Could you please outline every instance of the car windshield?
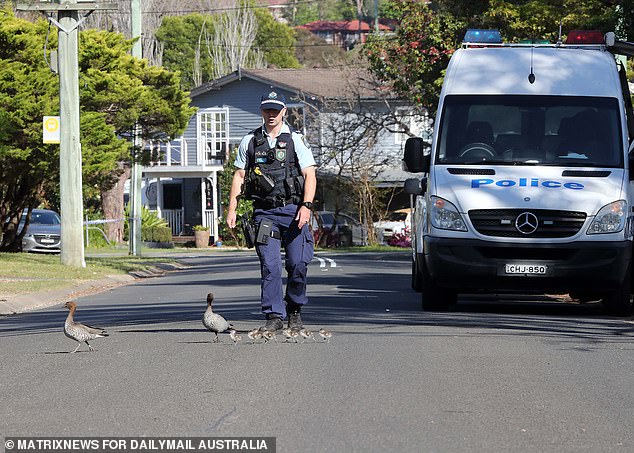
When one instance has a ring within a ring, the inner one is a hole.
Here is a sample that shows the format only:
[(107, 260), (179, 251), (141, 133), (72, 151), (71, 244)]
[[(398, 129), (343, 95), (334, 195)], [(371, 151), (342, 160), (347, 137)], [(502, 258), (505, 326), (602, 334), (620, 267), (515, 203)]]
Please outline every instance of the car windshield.
[[(34, 211), (31, 215), (31, 219), (30, 224), (56, 225), (60, 225), (61, 221), (59, 217), (56, 213), (49, 211)], [(26, 219), (26, 215), (22, 214), (21, 223), (24, 223)]]
[(333, 214), (329, 213), (321, 213), (320, 216), (321, 214), (322, 223), (325, 225), (332, 225), (334, 221), (334, 217)]
[(405, 221), (407, 217), (407, 213), (404, 213), (394, 212), (389, 214), (387, 220), (392, 221)]
[(558, 96), (481, 95), (476, 96), (454, 95), (445, 97), (437, 151), (436, 164), (468, 164), (551, 165), (609, 167), (623, 167), (620, 120), (617, 100), (612, 98)]

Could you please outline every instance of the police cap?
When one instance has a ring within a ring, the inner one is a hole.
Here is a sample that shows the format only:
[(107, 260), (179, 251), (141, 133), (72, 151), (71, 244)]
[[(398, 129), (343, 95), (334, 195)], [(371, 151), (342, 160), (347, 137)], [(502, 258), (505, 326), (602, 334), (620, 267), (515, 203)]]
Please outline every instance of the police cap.
[(261, 98), (261, 110), (273, 109), (279, 111), (286, 107), (284, 95), (274, 90), (271, 90), (263, 95)]

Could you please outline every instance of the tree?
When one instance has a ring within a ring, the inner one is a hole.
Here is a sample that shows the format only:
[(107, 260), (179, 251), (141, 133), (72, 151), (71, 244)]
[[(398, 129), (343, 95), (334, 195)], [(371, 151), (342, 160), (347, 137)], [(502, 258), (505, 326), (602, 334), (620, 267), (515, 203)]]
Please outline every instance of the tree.
[[(128, 139), (135, 124), (142, 125), (143, 139), (168, 139), (182, 132), (194, 110), (189, 107), (189, 95), (180, 90), (178, 76), (159, 67), (150, 67), (146, 61), (135, 59), (127, 53), (133, 43), (117, 33), (90, 30), (80, 33), (79, 56), (84, 185), (88, 200), (96, 206), (101, 198), (105, 218), (119, 218), (117, 207), (123, 208), (122, 184), (121, 193), (111, 207), (107, 193), (118, 185), (120, 177), (131, 158), (142, 158), (142, 153), (130, 154), (131, 147)], [(47, 36), (47, 24), (43, 21), (32, 23), (7, 15), (0, 15), (0, 41), (4, 43), (0, 51), (0, 152), (0, 224), (2, 233), (0, 251), (18, 250), (21, 242), (16, 230), (22, 211), (32, 209), (44, 201), (53, 206), (58, 201), (57, 184), (59, 180), (58, 146), (42, 144), (42, 116), (56, 114), (59, 109), (57, 77), (52, 73), (42, 58), (42, 49), (47, 38), (49, 49), (56, 46), (55, 36)]]
[[(591, 0), (580, 2), (576, 0), (558, 0), (554, 1), (538, 0), (511, 2), (503, 0), (491, 0), (488, 8), (472, 21), (486, 28), (499, 28), (506, 40), (511, 42), (526, 38), (537, 39), (547, 39), (553, 43), (558, 39), (560, 23), (564, 34), (568, 31), (575, 29), (597, 29), (605, 32), (614, 30), (617, 18), (615, 6), (617, 2), (610, 0)], [(465, 21), (465, 25), (472, 26), (470, 22)]]
[(190, 14), (185, 16), (168, 16), (164, 17), (160, 27), (156, 31), (156, 39), (163, 44), (163, 53), (162, 62), (165, 67), (180, 73), (183, 88), (188, 89), (199, 86), (205, 81), (212, 80), (213, 65), (204, 45), (205, 41), (204, 37), (208, 34), (213, 34), (214, 23), (210, 16), (199, 14)]
[(194, 14), (177, 17), (166, 16), (156, 34), (163, 47), (163, 62), (168, 69), (181, 72), (182, 87), (189, 89), (199, 86), (203, 83), (230, 73), (239, 67), (248, 68), (259, 68), (269, 66), (284, 68), (293, 68), (301, 66), (295, 56), (295, 41), (294, 30), (287, 25), (277, 22), (268, 10), (260, 8), (253, 8), (249, 2), (238, 6), (234, 0), (233, 5), (214, 14)]
[(622, 13), (617, 13), (616, 0), (588, 0), (581, 2), (574, 0), (521, 0), (517, 1), (497, 0), (474, 2), (465, 2), (457, 0), (441, 0), (433, 2), (431, 7), (414, 0), (387, 0), (383, 11), (392, 18), (398, 20), (399, 26), (394, 36), (372, 36), (366, 48), (371, 70), (382, 80), (391, 84), (396, 92), (410, 100), (415, 105), (424, 107), (435, 113), (444, 70), (453, 51), (458, 47), (467, 28), (499, 28), (506, 41), (511, 42), (526, 38), (545, 39), (555, 42), (558, 37), (560, 22), (564, 33), (573, 29), (598, 29), (605, 32), (615, 29), (618, 21), (622, 19), (623, 35), (632, 37), (633, 20), (632, 1), (623, 4)]
[(332, 65), (336, 66), (340, 66), (345, 64), (347, 60), (347, 52), (340, 47), (329, 44), (322, 38), (305, 29), (296, 29), (296, 57), (300, 64), (306, 67), (328, 67)]
[(257, 31), (253, 47), (260, 52), (267, 66), (273, 66), (281, 68), (296, 68), (301, 67), (295, 55), (295, 31), (290, 27), (277, 21), (268, 10), (260, 9), (255, 9), (254, 11), (257, 24)]
[[(223, 170), (219, 174), (219, 184), (220, 188), (222, 212), (229, 206), (229, 197), (234, 173), (237, 168), (234, 164), (238, 149), (238, 145), (230, 148), (228, 158)], [(219, 224), (219, 234), (223, 242), (227, 245), (236, 245), (244, 248), (247, 244), (239, 221), (235, 229), (230, 229), (224, 221)], [(240, 197), (238, 200), (237, 211), (238, 220), (241, 216), (252, 217), (253, 207), (253, 202)]]
[[(129, 158), (129, 143), (117, 137), (114, 126), (107, 123), (106, 113), (84, 112), (81, 116), (81, 128), (84, 198), (85, 209), (95, 212), (99, 212), (107, 219), (123, 219), (123, 187), (129, 176), (129, 171), (124, 162)], [(110, 241), (121, 242), (123, 238), (123, 222), (109, 223), (104, 225), (107, 237)], [(116, 191), (120, 187), (122, 191)]]
[(433, 112), (437, 103), (444, 73), (450, 57), (457, 46), (457, 35), (462, 26), (454, 17), (441, 11), (437, 12), (432, 11), (427, 4), (415, 0), (393, 1), (389, 4), (392, 17), (400, 22), (395, 35), (370, 35), (365, 48), (371, 71), (381, 80), (389, 83), (400, 96), (409, 100), (412, 104)]
[(324, 0), (316, 2), (305, 2), (298, 0), (290, 0), (289, 7), (285, 11), (285, 17), (293, 26), (300, 25), (319, 20), (326, 21), (351, 20), (359, 17), (357, 10), (359, 1), (355, 0)]
[[(370, 234), (370, 242), (376, 242), (373, 226), (373, 220), (381, 209), (376, 182), (383, 171), (389, 168), (394, 156), (387, 155), (379, 144), (383, 134), (401, 132), (409, 133), (409, 121), (403, 121), (396, 108), (403, 103), (382, 87), (378, 79), (356, 65), (341, 70), (339, 79), (346, 81), (345, 88), (338, 87), (336, 98), (319, 100), (317, 105), (310, 99), (304, 98), (309, 133), (307, 134), (310, 142), (316, 144), (319, 149), (320, 163), (320, 172), (328, 181), (327, 185), (334, 193), (334, 198), (337, 202), (335, 211), (355, 206), (359, 220), (366, 225)], [(369, 97), (375, 98), (372, 102), (367, 101)]]
[[(99, 158), (103, 160), (109, 157), (110, 174), (100, 174), (96, 179), (100, 193), (102, 213), (106, 219), (123, 219), (123, 186), (129, 170), (129, 162), (136, 161), (147, 164), (150, 158), (145, 145), (152, 141), (165, 141), (178, 136), (185, 128), (189, 119), (196, 110), (189, 106), (190, 100), (188, 93), (181, 90), (179, 76), (160, 67), (149, 65), (147, 61), (134, 58), (129, 54), (132, 44), (132, 40), (126, 40), (121, 34), (94, 30), (89, 30), (81, 34), (80, 61), (80, 71), (85, 78), (81, 91), (83, 111), (99, 112), (118, 137), (131, 137), (135, 126), (139, 125), (142, 142), (140, 149), (133, 149), (126, 139), (124, 148), (113, 140), (111, 152), (106, 155), (100, 148)], [(110, 240), (121, 241), (123, 234), (123, 222), (107, 225), (107, 233)]]
[(57, 98), (58, 80), (42, 60), (42, 50), (47, 27), (44, 22), (33, 23), (16, 19), (11, 13), (0, 14), (0, 63), (0, 140), (0, 251), (18, 251), (24, 232), (19, 236), (17, 229), (22, 211), (35, 208), (43, 194), (46, 183), (54, 175), (59, 174), (59, 151), (57, 146), (42, 144), (42, 115), (58, 113), (59, 107)]
[(257, 28), (257, 23), (254, 12), (242, 5), (241, 6), (219, 16), (216, 23), (213, 35), (207, 35), (207, 49), (213, 64), (213, 78), (215, 79), (231, 73), (241, 67), (263, 67), (263, 59), (260, 51), (250, 51), (255, 40), (255, 36)]

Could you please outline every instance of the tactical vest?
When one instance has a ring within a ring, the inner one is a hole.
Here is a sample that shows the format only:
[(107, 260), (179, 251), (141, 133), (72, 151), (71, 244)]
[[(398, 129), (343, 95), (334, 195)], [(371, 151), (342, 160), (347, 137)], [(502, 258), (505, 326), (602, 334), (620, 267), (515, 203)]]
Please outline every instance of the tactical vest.
[(254, 136), (248, 145), (245, 187), (245, 198), (254, 200), (254, 207), (264, 209), (284, 206), (288, 204), (296, 204), (302, 201), (304, 185), (304, 181), (296, 154), (291, 133), (283, 133), (278, 136), (275, 148), (271, 149), (261, 127), (251, 132)]

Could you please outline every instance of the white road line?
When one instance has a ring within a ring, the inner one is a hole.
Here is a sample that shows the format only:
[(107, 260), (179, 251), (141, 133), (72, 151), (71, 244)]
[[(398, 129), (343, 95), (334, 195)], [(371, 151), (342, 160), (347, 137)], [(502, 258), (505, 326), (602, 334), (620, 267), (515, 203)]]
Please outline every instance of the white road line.
[(331, 268), (333, 268), (337, 267), (335, 260), (328, 258), (322, 258), (314, 255), (314, 259), (318, 260), (320, 264), (320, 268), (328, 268), (327, 263), (329, 263)]

